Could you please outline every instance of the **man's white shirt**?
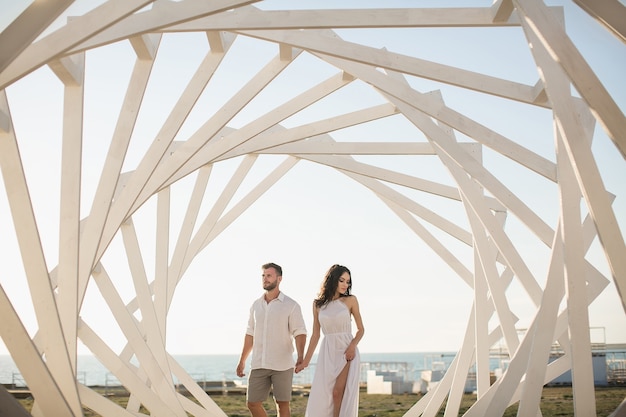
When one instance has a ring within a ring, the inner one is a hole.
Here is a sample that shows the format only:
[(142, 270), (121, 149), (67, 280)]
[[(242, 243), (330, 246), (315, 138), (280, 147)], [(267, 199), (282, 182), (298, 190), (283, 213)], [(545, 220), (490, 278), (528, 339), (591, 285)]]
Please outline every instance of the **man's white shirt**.
[(294, 347), (293, 338), (299, 335), (306, 335), (306, 329), (304, 319), (299, 304), (280, 291), (278, 297), (267, 303), (264, 296), (256, 300), (250, 308), (250, 314), (246, 334), (254, 337), (251, 364), (251, 369), (269, 369), (281, 371), (292, 368), (296, 365), (293, 357)]

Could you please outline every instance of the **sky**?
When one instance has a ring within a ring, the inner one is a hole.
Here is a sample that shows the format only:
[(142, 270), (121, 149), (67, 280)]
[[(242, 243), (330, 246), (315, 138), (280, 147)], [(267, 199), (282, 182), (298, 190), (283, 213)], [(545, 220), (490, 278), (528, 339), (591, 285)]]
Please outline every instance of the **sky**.
[[(261, 264), (274, 261), (283, 267), (282, 290), (300, 303), (309, 329), (312, 323), (311, 306), (327, 268), (339, 262), (352, 270), (353, 293), (358, 297), (366, 331), (359, 348), (364, 352), (403, 352), (454, 351), (460, 348), (472, 305), (472, 290), (372, 192), (333, 169), (302, 160), (195, 259), (178, 287), (168, 318), (167, 350), (174, 354), (237, 354), (241, 350), (250, 304), (261, 295)], [(6, 89), (49, 268), (57, 265), (62, 85), (45, 66)], [(538, 76), (520, 29), (477, 29), (337, 31), (343, 38), (532, 85)], [(82, 212), (87, 214), (132, 65), (130, 47), (123, 42), (88, 53), (87, 66)], [(133, 170), (207, 48), (202, 34), (183, 34), (164, 37), (124, 169)], [(424, 80), (410, 79), (411, 86), (423, 92), (441, 90), (447, 105), (554, 161), (551, 113)], [(568, 32), (622, 110), (626, 107), (626, 88), (622, 80), (626, 64), (625, 46), (596, 25), (570, 1), (550, 1), (549, 5), (565, 5)], [(188, 136), (273, 54), (275, 46), (239, 38), (223, 69), (216, 76), (215, 84), (201, 99), (178, 135)], [(32, 335), (37, 328), (16, 246), (4, 185), (0, 182), (0, 262), (3, 266), (0, 282)], [(485, 149), (485, 165), (553, 227), (559, 214), (556, 187)], [(232, 121), (231, 127), (238, 128), (305, 86), (336, 73), (336, 69), (305, 55), (282, 77)], [(626, 317), (613, 282), (589, 308), (593, 342), (626, 343)], [(598, 126), (592, 148), (608, 190), (616, 196), (614, 206), (621, 230), (626, 230), (626, 185), (622, 179), (626, 162)], [(396, 117), (332, 133), (336, 141), (426, 141), (414, 127)], [(329, 116), (339, 108), (351, 109), (383, 102), (379, 95), (357, 82), (331, 99), (285, 121), (286, 127)], [(451, 177), (434, 156), (359, 157), (355, 159), (453, 186)], [(81, 317), (118, 351), (125, 345), (94, 285), (89, 286)], [(532, 271), (540, 277), (546, 274), (549, 252), (511, 215), (506, 226)], [(103, 259), (126, 302), (134, 294), (117, 238)], [(149, 271), (153, 267), (154, 201), (150, 201), (134, 217)], [(401, 191), (466, 228), (468, 224), (459, 205), (415, 191)], [(507, 292), (511, 308), (520, 315), (519, 329), (530, 324), (532, 308), (522, 289), (514, 283)], [(215, 164), (208, 193), (210, 201), (240, 160)], [(183, 215), (195, 177), (191, 175), (173, 187), (174, 210)], [(264, 156), (236, 195), (241, 198), (254, 184), (253, 179), (272, 169), (282, 156)], [(471, 265), (472, 251), (435, 230), (429, 229), (463, 260)], [(609, 277), (609, 271), (596, 239), (587, 259)], [(20, 11), (12, 0), (0, 0), (0, 15), (7, 16)], [(286, 2), (274, 1), (265, 6), (280, 8)], [(386, 7), (403, 6), (404, 1), (385, 3)], [(485, 7), (490, 2), (478, 1), (471, 3)], [(0, 354), (8, 352), (0, 341)], [(201, 209), (208, 213), (209, 201)], [(180, 228), (175, 219), (172, 230)], [(79, 353), (89, 353), (82, 345)]]

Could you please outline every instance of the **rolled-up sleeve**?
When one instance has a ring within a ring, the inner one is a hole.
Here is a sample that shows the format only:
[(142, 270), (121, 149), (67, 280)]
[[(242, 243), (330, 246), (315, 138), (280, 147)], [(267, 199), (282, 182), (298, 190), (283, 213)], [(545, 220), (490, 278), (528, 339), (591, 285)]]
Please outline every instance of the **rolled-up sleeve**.
[(295, 303), (295, 305), (289, 318), (289, 325), (290, 331), (293, 337), (301, 335), (306, 335), (307, 333), (306, 327), (302, 312), (299, 304)]
[(279, 296), (269, 303), (265, 303), (264, 296), (256, 300), (251, 309), (246, 334), (254, 337), (254, 345), (252, 353), (251, 369), (263, 368), (277, 370), (285, 370), (294, 367), (295, 363), (293, 356), (294, 349), (293, 338), (300, 335), (306, 335), (306, 329), (300, 306), (292, 299), (280, 292)]
[(249, 314), (249, 318), (247, 326), (246, 333), (248, 335), (254, 336), (255, 326), (254, 308), (254, 304), (250, 307)]

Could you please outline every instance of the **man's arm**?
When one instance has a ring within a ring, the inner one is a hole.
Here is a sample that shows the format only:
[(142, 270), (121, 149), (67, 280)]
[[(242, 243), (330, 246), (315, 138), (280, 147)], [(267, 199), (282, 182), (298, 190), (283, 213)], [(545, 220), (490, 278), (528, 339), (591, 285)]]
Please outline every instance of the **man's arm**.
[(295, 337), (295, 341), (297, 354), (297, 359), (295, 367), (297, 370), (303, 362), (304, 351), (306, 343), (307, 335), (305, 334), (300, 334)]
[(241, 377), (245, 376), (245, 364), (246, 360), (253, 348), (253, 343), (254, 339), (252, 335), (245, 334), (244, 342), (239, 362), (236, 371), (237, 376)]

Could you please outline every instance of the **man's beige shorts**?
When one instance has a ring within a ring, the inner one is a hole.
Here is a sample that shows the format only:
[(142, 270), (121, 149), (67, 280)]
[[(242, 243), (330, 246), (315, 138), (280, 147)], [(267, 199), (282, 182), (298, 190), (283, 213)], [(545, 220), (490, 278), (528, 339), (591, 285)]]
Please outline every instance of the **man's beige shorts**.
[(262, 402), (266, 400), (272, 388), (273, 392), (273, 396), (276, 401), (285, 402), (291, 401), (293, 377), (294, 369), (292, 368), (287, 370), (281, 371), (266, 369), (255, 369), (251, 370), (248, 379), (247, 402)]

